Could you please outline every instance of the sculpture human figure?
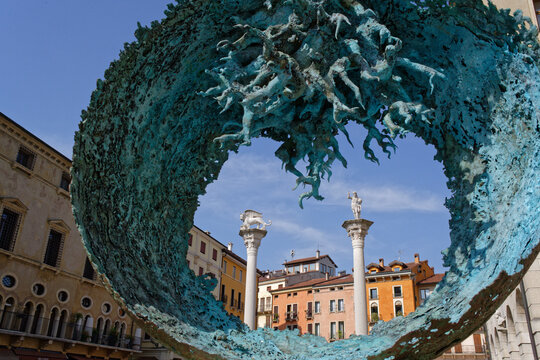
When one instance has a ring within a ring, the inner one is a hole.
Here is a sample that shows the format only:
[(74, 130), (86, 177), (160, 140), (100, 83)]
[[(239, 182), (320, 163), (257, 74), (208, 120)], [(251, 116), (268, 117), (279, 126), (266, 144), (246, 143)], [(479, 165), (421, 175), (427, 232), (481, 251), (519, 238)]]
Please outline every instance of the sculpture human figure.
[(362, 200), (359, 196), (358, 198), (357, 192), (353, 192), (353, 196), (351, 197), (349, 191), (348, 195), (348, 199), (351, 199), (351, 208), (355, 219), (360, 219), (361, 211)]

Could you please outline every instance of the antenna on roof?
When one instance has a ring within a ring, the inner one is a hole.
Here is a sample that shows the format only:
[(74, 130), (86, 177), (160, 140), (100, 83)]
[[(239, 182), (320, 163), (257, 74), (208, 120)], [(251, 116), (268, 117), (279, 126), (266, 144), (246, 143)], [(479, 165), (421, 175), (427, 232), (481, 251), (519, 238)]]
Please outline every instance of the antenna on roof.
[(401, 261), (401, 256), (403, 251), (404, 250), (400, 249), (398, 251), (398, 261)]
[(292, 249), (290, 253), (291, 257), (291, 259), (294, 259), (295, 253), (294, 249)]

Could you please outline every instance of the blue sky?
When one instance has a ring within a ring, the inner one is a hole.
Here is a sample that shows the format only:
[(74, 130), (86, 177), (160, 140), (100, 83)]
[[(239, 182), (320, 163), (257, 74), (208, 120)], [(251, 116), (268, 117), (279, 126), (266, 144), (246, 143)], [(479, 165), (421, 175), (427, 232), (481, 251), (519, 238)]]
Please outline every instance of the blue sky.
[[(236, 252), (245, 258), (245, 249), (238, 233), (240, 224), (239, 215), (244, 209), (256, 209), (273, 222), (259, 250), (258, 268), (263, 269), (277, 269), (285, 259), (290, 259), (290, 250), (295, 249), (296, 257), (313, 256), (318, 245), (323, 254), (330, 254), (339, 267), (350, 272), (352, 264), (351, 242), (341, 224), (352, 217), (347, 191), (356, 191), (363, 200), (362, 217), (374, 221), (366, 240), (365, 256), (368, 263), (383, 257), (387, 263), (395, 259), (411, 261), (416, 252), (442, 272), (440, 251), (449, 245), (448, 214), (442, 203), (448, 195), (441, 164), (433, 161), (434, 150), (412, 135), (403, 140), (397, 140), (398, 150), (391, 160), (380, 154), (381, 165), (374, 164), (364, 159), (361, 145), (365, 134), (360, 126), (350, 125), (349, 129), (355, 148), (341, 140), (341, 149), (349, 164), (347, 170), (336, 162), (331, 182), (322, 184), (321, 193), (326, 198), (322, 203), (311, 199), (304, 202), (304, 211), (298, 207), (298, 197), (304, 190), (300, 188), (293, 192), (295, 177), (282, 171), (280, 162), (273, 155), (279, 144), (265, 139), (256, 139), (251, 147), (244, 147), (226, 163), (217, 182), (209, 186), (196, 214), (195, 223), (225, 244), (232, 240)], [(38, 1), (4, 0), (0, 4), (0, 111), (8, 116), (67, 156), (72, 157), (73, 138), (82, 109), (86, 108), (97, 80), (127, 42), (133, 41), (137, 20), (144, 25), (161, 18), (169, 0), (145, 0), (85, 1), (63, 0)]]

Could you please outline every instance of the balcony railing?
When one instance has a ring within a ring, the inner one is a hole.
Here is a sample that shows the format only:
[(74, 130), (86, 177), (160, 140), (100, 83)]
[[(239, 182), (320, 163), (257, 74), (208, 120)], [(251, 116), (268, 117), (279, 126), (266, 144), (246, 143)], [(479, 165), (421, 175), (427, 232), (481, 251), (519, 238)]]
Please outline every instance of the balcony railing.
[(286, 321), (296, 321), (298, 319), (297, 312), (287, 312), (286, 315)]
[(96, 328), (83, 328), (82, 322), (74, 322), (60, 321), (60, 319), (51, 319), (43, 317), (35, 317), (29, 314), (14, 312), (4, 311), (0, 313), (0, 333), (2, 330), (16, 332), (30, 336), (43, 336), (51, 338), (55, 338), (60, 341), (64, 340), (77, 341), (109, 346), (120, 348), (133, 349), (135, 345), (140, 345), (140, 338), (118, 333), (119, 329), (109, 331), (109, 334), (104, 334)]
[(243, 311), (244, 307), (244, 303), (240, 302), (237, 300), (233, 300), (231, 304), (231, 308), (236, 309), (240, 311)]
[(272, 306), (271, 304), (269, 305), (263, 305), (265, 306), (259, 305), (258, 310), (259, 313), (265, 313), (272, 312)]

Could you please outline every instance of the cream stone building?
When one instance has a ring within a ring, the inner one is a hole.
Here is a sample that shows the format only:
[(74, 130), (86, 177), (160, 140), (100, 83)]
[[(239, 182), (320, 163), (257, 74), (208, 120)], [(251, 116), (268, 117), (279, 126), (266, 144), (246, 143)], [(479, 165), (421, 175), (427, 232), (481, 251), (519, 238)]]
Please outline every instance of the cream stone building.
[(517, 10), (521, 10), (524, 16), (529, 17), (534, 25), (538, 27), (540, 23), (540, 0), (491, 0), (498, 8), (503, 9), (510, 9), (512, 14)]
[(196, 226), (193, 226), (189, 233), (188, 246), (188, 251), (186, 257), (189, 267), (196, 275), (200, 276), (207, 274), (217, 279), (217, 285), (212, 293), (217, 301), (218, 298), (219, 300), (221, 279), (221, 266), (223, 257), (222, 254), (227, 247), (211, 236), (209, 231), (204, 231)]
[(128, 359), (131, 354), (138, 353), (141, 331), (115, 302), (96, 277), (96, 273), (89, 261), (73, 218), (68, 188), (70, 181), (69, 170), (71, 166), (70, 160), (0, 112), (0, 343), (0, 358), (10, 359), (95, 359)]
[(522, 282), (511, 294), (486, 324), (487, 335), (492, 358), (493, 360), (512, 359), (537, 360), (540, 353), (540, 255), (535, 261), (524, 277)]

